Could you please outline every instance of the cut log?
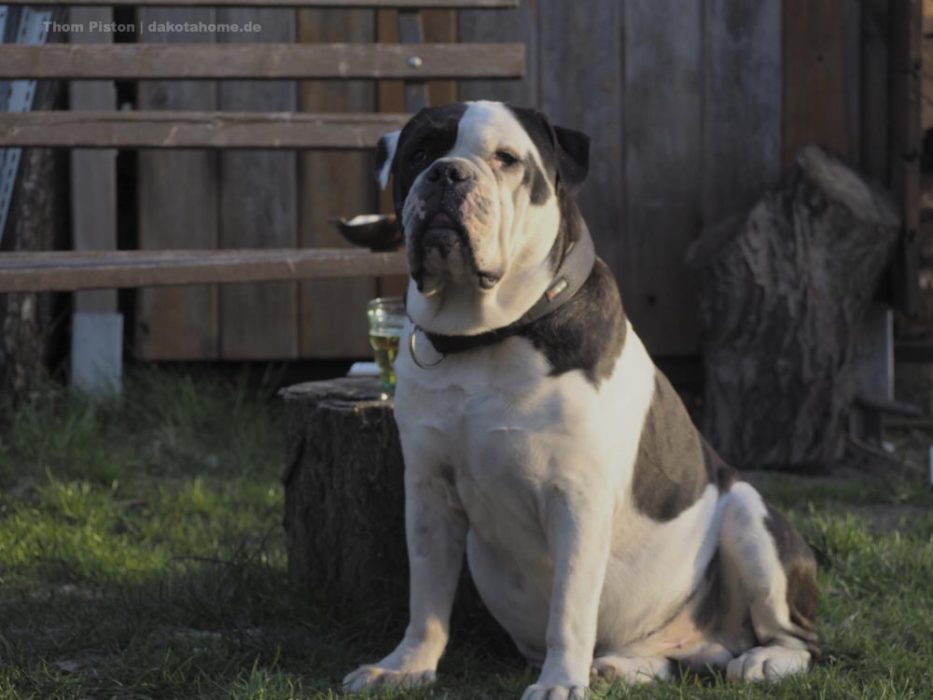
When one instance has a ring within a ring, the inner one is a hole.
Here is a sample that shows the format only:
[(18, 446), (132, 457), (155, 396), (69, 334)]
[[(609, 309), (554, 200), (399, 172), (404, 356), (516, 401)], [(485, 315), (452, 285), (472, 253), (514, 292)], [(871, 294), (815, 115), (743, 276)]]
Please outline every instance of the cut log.
[[(390, 626), (402, 628), (408, 619), (408, 568), (404, 524), (404, 467), (391, 398), (384, 398), (376, 378), (343, 378), (334, 380), (304, 383), (281, 390), (286, 406), (288, 461), (282, 479), (285, 486), (288, 568), (291, 581), (337, 619), (354, 620), (371, 613)], [(486, 611), (464, 567), (451, 626), (507, 654), (512, 647), (504, 633)]]
[(324, 604), (341, 609), (370, 605), (377, 600), (407, 610), (407, 558), (405, 550), (403, 464), (391, 401), (380, 398), (381, 390), (376, 380), (367, 378), (350, 378), (331, 381), (305, 383), (284, 389), (289, 457), (283, 480), (285, 486), (287, 546), (290, 578)]
[(778, 188), (764, 197), (748, 216), (705, 233), (690, 255), (703, 270), (702, 313), (706, 378), (704, 433), (725, 459), (738, 466), (803, 468), (826, 464), (842, 457), (848, 416), (857, 388), (853, 361), (858, 328), (887, 267), (900, 230), (898, 213), (890, 197), (879, 187), (863, 179), (841, 161), (816, 146), (804, 148)]

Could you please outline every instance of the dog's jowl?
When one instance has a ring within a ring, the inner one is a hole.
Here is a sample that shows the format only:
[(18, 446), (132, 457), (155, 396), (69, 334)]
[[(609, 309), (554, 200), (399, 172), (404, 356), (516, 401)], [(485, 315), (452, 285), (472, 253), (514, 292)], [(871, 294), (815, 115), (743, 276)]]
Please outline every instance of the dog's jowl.
[(492, 102), (471, 102), (426, 109), (380, 143), (377, 168), (383, 187), (392, 177), (398, 218), (404, 230), (410, 270), (406, 307), (410, 320), (397, 362), (396, 414), (405, 459), (406, 524), (410, 569), (410, 624), (398, 647), (382, 660), (354, 671), (344, 681), (351, 692), (377, 685), (415, 686), (431, 682), (447, 642), (450, 609), (464, 558), (486, 605), (541, 674), (524, 698), (583, 698), (592, 679), (607, 678), (633, 683), (668, 678), (678, 664), (694, 668), (719, 667), (735, 680), (771, 680), (806, 670), (814, 657), (815, 561), (798, 534), (719, 458), (693, 426), (678, 396), (653, 363), (625, 315), (614, 276), (598, 257), (574, 198), (588, 172), (589, 140), (578, 132), (551, 125), (541, 113)]

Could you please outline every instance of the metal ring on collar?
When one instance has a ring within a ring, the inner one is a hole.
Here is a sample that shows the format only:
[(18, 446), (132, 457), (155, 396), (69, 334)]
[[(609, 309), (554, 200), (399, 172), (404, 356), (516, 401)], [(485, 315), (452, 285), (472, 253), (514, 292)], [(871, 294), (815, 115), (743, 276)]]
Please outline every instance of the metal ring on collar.
[(446, 358), (446, 354), (440, 354), (439, 359), (432, 363), (424, 363), (417, 357), (416, 342), (416, 333), (420, 330), (418, 326), (413, 324), (409, 337), (409, 349), (412, 360), (418, 368), (429, 369), (436, 367)]

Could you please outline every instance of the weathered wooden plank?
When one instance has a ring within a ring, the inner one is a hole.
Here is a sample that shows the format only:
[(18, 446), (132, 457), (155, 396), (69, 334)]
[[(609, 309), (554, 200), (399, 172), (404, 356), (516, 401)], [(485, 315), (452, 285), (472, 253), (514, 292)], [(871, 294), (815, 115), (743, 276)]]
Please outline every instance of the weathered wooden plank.
[(518, 78), (524, 74), (525, 46), (519, 43), (346, 44), (252, 43), (258, 34), (224, 33), (220, 37), (250, 38), (251, 43), (205, 45), (101, 44), (4, 45), (0, 47), (0, 78), (89, 79), (318, 79), (391, 78), (404, 80), (491, 78)]
[[(399, 80), (381, 80), (376, 82), (377, 96), (377, 110), (381, 113), (400, 113), (405, 112), (405, 95), (404, 82)], [(400, 35), (397, 11), (384, 9), (376, 12), (376, 41), (383, 43), (399, 43)], [(379, 211), (386, 214), (394, 212), (391, 186), (379, 191)]]
[[(123, 316), (117, 311), (117, 296), (115, 290), (96, 290), (74, 294), (74, 312), (71, 318), (70, 384), (79, 390), (99, 396), (118, 394), (122, 386)], [(72, 245), (77, 250), (115, 250), (117, 246), (117, 210), (116, 149), (92, 150), (76, 149), (71, 152), (71, 209)], [(69, 84), (69, 108), (74, 109), (113, 110), (116, 106), (116, 91), (112, 81), (75, 81)], [(68, 21), (82, 27), (103, 26), (112, 21), (113, 9), (102, 7), (74, 7), (69, 10)], [(95, 44), (112, 41), (112, 33), (98, 30), (73, 32), (68, 36), (72, 45)]]
[[(415, 10), (398, 11), (399, 33), (399, 40), (406, 44), (420, 44), (424, 42), (424, 26), (420, 12)], [(415, 113), (429, 105), (429, 101), (426, 82), (420, 78), (407, 80), (404, 84), (405, 106), (407, 112)]]
[[(438, 9), (420, 11), (424, 33), (423, 41), (429, 44), (436, 42), (445, 43), (458, 42), (457, 45), (470, 45), (466, 43), (459, 43), (459, 37), (457, 23), (458, 12), (452, 10)], [(427, 81), (428, 95), (428, 104), (443, 105), (460, 99), (459, 90), (459, 83), (455, 80), (437, 76)], [(524, 74), (526, 47), (519, 42), (521, 57), (521, 65), (516, 67), (520, 69), (518, 74), (506, 77), (514, 78)], [(478, 51), (484, 51), (487, 44), (488, 38), (480, 39), (480, 43), (474, 44)], [(493, 13), (503, 17), (502, 13)], [(475, 78), (483, 78), (475, 75), (471, 80)], [(411, 112), (411, 108), (405, 110)]]
[(714, 228), (726, 219), (747, 213), (766, 189), (777, 183), (782, 167), (782, 121), (781, 0), (762, 0), (753, 3), (734, 0), (706, 0), (704, 12), (704, 86), (702, 192), (702, 217), (704, 227)]
[(921, 95), (922, 7), (914, 0), (891, 0), (891, 71), (890, 98), (891, 102), (890, 143), (890, 187), (900, 205), (903, 218), (903, 232), (900, 238), (892, 267), (893, 299), (896, 308), (908, 314), (915, 314), (919, 307), (919, 269), (917, 236), (919, 231), (920, 199), (920, 155), (922, 151), (921, 112)]
[(539, 0), (536, 4), (539, 15), (539, 49), (541, 56), (538, 72), (540, 89), (538, 106), (557, 124), (583, 131), (592, 138), (589, 176), (578, 198), (593, 236), (598, 254), (608, 263), (624, 286), (630, 252), (623, 236), (625, 198), (623, 194), (624, 157), (623, 144), (623, 100), (620, 87), (623, 83), (623, 44), (622, 37), (623, 3), (564, 2), (557, 0)]
[(861, 112), (862, 44), (862, 30), (863, 0), (843, 0), (842, 10), (843, 26), (843, 53), (845, 112), (847, 119), (848, 147), (847, 154), (853, 164), (858, 165), (861, 151), (862, 116)]
[(701, 168), (702, 78), (702, 4), (669, 0), (627, 0), (624, 15), (625, 36), (624, 77), (625, 121), (624, 145), (625, 189), (625, 249), (621, 277), (626, 308), (649, 351), (657, 355), (696, 355), (699, 350), (699, 314), (696, 278), (685, 262), (686, 249), (698, 233), (701, 214), (698, 174)]
[(159, 6), (182, 7), (198, 7), (202, 6), (221, 7), (286, 7), (352, 9), (407, 8), (436, 8), (453, 9), (466, 8), (507, 9), (516, 7), (520, 0), (6, 0), (5, 4), (11, 5), (94, 6), (98, 5), (113, 6), (121, 6), (126, 5), (142, 7)]
[(475, 100), (484, 99), (504, 101), (523, 106), (534, 106), (538, 105), (539, 57), (538, 39), (539, 29), (539, 15), (533, 0), (521, 0), (517, 10), (509, 13), (492, 13), (481, 10), (460, 10), (459, 15), (459, 38), (464, 41), (520, 41), (526, 45), (525, 76), (519, 79), (506, 81), (475, 81), (465, 82), (459, 87), (462, 99)]
[[(305, 152), (300, 157), (300, 245), (304, 248), (349, 247), (328, 222), (330, 218), (373, 212), (376, 206), (375, 183), (372, 172), (373, 155), (367, 152)], [(299, 308), (299, 349), (302, 357), (362, 357), (370, 355), (365, 310), (367, 301), (376, 295), (375, 277), (362, 277), (357, 279), (308, 280), (300, 285)], [(371, 42), (375, 37), (375, 13), (369, 10), (339, 11), (308, 10), (299, 12), (299, 40), (309, 46), (328, 41)], [(355, 111), (372, 112), (375, 106), (375, 87), (372, 81), (307, 81), (300, 85), (299, 108), (313, 112), (324, 110), (339, 112)]]
[[(75, 149), (71, 154), (71, 209), (72, 243), (75, 250), (113, 250), (117, 248), (116, 195), (116, 149), (93, 150)], [(116, 108), (116, 91), (112, 81), (74, 81), (69, 86), (69, 108), (75, 110), (112, 110)], [(108, 290), (75, 295), (74, 308), (79, 312), (115, 312), (117, 308), (116, 292)], [(69, 22), (81, 26), (102, 25), (113, 20), (111, 8), (89, 8), (75, 7), (70, 10)], [(69, 45), (57, 45), (62, 47), (92, 44), (97, 45), (112, 40), (112, 34), (104, 31), (81, 31), (69, 33)]]
[(924, 131), (933, 128), (933, 37), (924, 37), (922, 51), (922, 64), (921, 68), (922, 74), (921, 96), (922, 108), (921, 126)]
[(855, 155), (849, 131), (845, 75), (846, 38), (843, 0), (784, 0), (783, 11), (784, 99), (783, 160), (786, 165), (792, 163), (798, 151), (804, 146), (812, 143), (821, 145), (851, 160)]
[(889, 106), (890, 12), (888, 0), (864, 0), (862, 18), (861, 110), (862, 114), (861, 152), (860, 163), (863, 171), (887, 184), (889, 177)]
[[(455, 12), (446, 10), (426, 10), (416, 14), (420, 15), (421, 37), (426, 44), (417, 43), (418, 35), (418, 23), (414, 13), (401, 13), (390, 10), (383, 10), (377, 13), (376, 39), (380, 44), (407, 46), (414, 50), (419, 46), (427, 45), (438, 42), (447, 43), (456, 41), (458, 37)], [(419, 89), (413, 83), (390, 79), (378, 81), (378, 107), (381, 112), (391, 112), (412, 111), (410, 107), (413, 103), (406, 97), (406, 85), (412, 85), (414, 90)], [(424, 98), (425, 104), (434, 105), (444, 104), (459, 99), (459, 85), (452, 80), (433, 79), (426, 82), (427, 94)], [(478, 50), (483, 50), (481, 44)]]
[[(138, 245), (140, 249), (216, 248), (218, 240), (218, 186), (217, 153), (203, 151), (162, 153), (145, 152), (138, 155)], [(218, 291), (216, 287), (200, 286), (192, 288), (142, 289), (136, 295), (137, 309), (133, 336), (135, 353), (139, 359), (160, 360), (206, 360), (217, 358), (219, 346)], [(180, 109), (217, 110), (216, 83), (187, 81), (165, 82), (152, 81), (138, 85), (138, 105), (141, 109), (164, 110), (152, 113), (154, 121), (162, 129), (155, 142), (171, 141), (172, 129), (186, 130), (186, 121), (174, 112)], [(143, 8), (138, 12), (142, 23), (189, 22), (213, 23), (216, 17), (213, 9), (163, 9)], [(102, 115), (102, 123), (82, 129), (77, 122), (68, 127), (66, 114), (47, 113), (54, 119), (64, 119), (64, 134), (105, 136), (100, 143), (107, 145), (107, 137), (123, 133), (120, 126), (100, 126), (122, 115), (137, 120), (136, 114), (116, 113)], [(154, 43), (213, 42), (213, 33), (146, 32), (143, 40)], [(121, 147), (120, 138), (111, 138), (109, 145)], [(82, 119), (80, 113), (71, 113), (73, 118)]]
[[(166, 109), (130, 112), (84, 112), (42, 111), (27, 113), (0, 113), (0, 146), (33, 146), (121, 148), (277, 148), (372, 149), (381, 135), (404, 124), (409, 116), (394, 114), (234, 113), (230, 112), (177, 111), (181, 96), (175, 96), (177, 83), (155, 87), (141, 86), (142, 90), (163, 96), (159, 101)], [(214, 91), (213, 87), (192, 82), (193, 90), (202, 97), (194, 106), (203, 108)]]
[(0, 253), (0, 293), (149, 287), (154, 286), (194, 285), (316, 278), (324, 279), (399, 273), (405, 271), (405, 252), (373, 253), (360, 249), (212, 250), (179, 250), (160, 250), (75, 252), (69, 251), (14, 253)]
[[(293, 151), (223, 151), (220, 156), (220, 248), (295, 248), (298, 242), (297, 201), (297, 154)], [(290, 359), (298, 356), (298, 286), (293, 283), (272, 282), (260, 284), (230, 286), (220, 289), (220, 355), (222, 359), (243, 360)], [(288, 81), (229, 81), (218, 84), (218, 107), (225, 111), (295, 111), (297, 106), (296, 84)], [(233, 33), (217, 34), (217, 41), (228, 43), (223, 47), (235, 51), (245, 48), (245, 41), (293, 42), (296, 35), (295, 11), (287, 9), (218, 9), (218, 23), (245, 24), (252, 21), (262, 29), (249, 36)]]

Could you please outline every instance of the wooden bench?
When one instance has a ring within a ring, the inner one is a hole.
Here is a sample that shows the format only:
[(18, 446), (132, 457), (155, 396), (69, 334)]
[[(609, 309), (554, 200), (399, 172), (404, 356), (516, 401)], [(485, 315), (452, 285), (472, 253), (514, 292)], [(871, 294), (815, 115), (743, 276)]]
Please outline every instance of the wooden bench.
[[(0, 45), (0, 79), (134, 80), (247, 79), (400, 79), (406, 81), (406, 108), (410, 113), (427, 104), (425, 79), (505, 79), (522, 77), (526, 68), (524, 44), (424, 44), (420, 10), (431, 8), (514, 8), (518, 0), (48, 0), (39, 2), (12, 0), (9, 5), (81, 6), (217, 6), (398, 9), (401, 44), (153, 44)], [(107, 111), (79, 110), (0, 113), (0, 147), (59, 147), (87, 149), (371, 149), (381, 135), (405, 122), (405, 114), (187, 111)], [(49, 253), (0, 254), (0, 293), (10, 292), (198, 284), (392, 274), (404, 271), (403, 255), (334, 249), (265, 249), (261, 250), (68, 251)]]

